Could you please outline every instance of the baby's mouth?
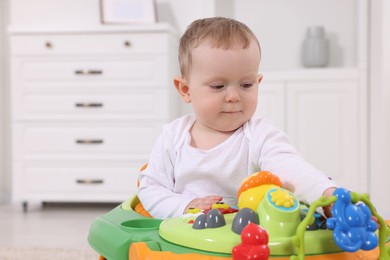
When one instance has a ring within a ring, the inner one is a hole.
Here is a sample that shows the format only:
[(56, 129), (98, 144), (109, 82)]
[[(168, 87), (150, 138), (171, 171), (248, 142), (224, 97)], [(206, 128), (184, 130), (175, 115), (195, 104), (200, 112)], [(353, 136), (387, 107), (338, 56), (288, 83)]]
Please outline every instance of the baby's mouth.
[(222, 113), (229, 114), (234, 114), (242, 112), (241, 110), (237, 111), (222, 111)]

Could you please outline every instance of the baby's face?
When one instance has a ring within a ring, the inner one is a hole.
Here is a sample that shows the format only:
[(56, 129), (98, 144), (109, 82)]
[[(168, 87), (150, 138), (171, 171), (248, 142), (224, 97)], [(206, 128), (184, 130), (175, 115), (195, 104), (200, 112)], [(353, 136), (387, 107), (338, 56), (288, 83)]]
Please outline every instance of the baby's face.
[(197, 117), (197, 122), (207, 127), (218, 131), (229, 132), (236, 130), (252, 117), (256, 109), (258, 97), (258, 85), (262, 76), (258, 74), (260, 59), (260, 52), (257, 43), (252, 41), (249, 47), (245, 49), (238, 45), (226, 50), (224, 49), (211, 47), (207, 42), (203, 43), (193, 50), (192, 55), (192, 67), (189, 73), (189, 96), (195, 113)]

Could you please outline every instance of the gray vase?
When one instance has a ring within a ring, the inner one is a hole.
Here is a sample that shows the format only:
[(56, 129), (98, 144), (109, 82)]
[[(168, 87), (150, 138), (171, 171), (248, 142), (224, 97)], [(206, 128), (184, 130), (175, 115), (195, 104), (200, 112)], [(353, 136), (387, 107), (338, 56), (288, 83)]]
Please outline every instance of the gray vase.
[(306, 67), (325, 67), (328, 65), (329, 47), (328, 41), (325, 36), (325, 32), (324, 27), (320, 26), (314, 27), (309, 27), (306, 33), (306, 37), (303, 43), (303, 52), (302, 50), (303, 65)]

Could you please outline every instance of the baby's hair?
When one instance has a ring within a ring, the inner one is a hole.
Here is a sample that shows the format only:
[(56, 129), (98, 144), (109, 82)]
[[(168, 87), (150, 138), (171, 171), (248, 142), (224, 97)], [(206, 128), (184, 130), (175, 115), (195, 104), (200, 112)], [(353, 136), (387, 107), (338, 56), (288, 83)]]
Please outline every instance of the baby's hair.
[(206, 40), (209, 41), (212, 47), (227, 49), (238, 43), (242, 44), (242, 49), (248, 48), (253, 39), (257, 44), (261, 53), (260, 45), (255, 35), (248, 26), (243, 23), (233, 19), (221, 17), (211, 17), (213, 18), (208, 18), (196, 20), (189, 25), (180, 40), (179, 49), (179, 56), (180, 70), (183, 77), (187, 77), (192, 65), (192, 50)]

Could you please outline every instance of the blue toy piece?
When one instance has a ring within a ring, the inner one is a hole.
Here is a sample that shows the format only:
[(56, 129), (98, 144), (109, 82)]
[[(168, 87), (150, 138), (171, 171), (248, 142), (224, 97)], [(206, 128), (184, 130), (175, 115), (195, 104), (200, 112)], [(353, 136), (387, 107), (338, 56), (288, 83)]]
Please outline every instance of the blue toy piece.
[(332, 208), (332, 217), (327, 220), (327, 227), (332, 230), (334, 230), (333, 237), (337, 245), (345, 251), (350, 252), (355, 252), (361, 249), (364, 250), (371, 250), (378, 246), (378, 238), (375, 233), (377, 229), (377, 224), (371, 218), (372, 215), (370, 209), (363, 202), (356, 205), (351, 202), (351, 195), (349, 191), (343, 188), (339, 188), (333, 193), (337, 198)]

